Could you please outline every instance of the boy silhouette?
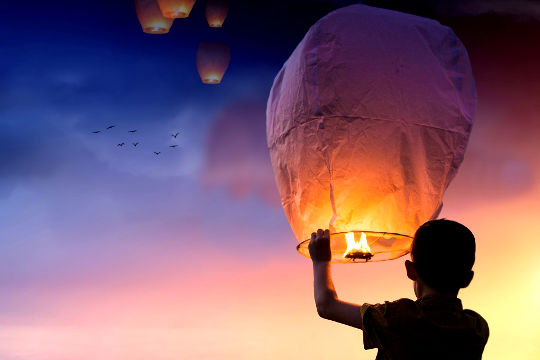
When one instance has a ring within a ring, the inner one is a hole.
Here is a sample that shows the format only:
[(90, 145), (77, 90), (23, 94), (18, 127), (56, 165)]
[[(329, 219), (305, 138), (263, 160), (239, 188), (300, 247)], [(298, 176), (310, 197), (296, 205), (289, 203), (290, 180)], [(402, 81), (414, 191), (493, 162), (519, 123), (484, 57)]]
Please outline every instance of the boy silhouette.
[(309, 250), (313, 263), (314, 277), (314, 295), (318, 313), (321, 317), (361, 329), (363, 329), (364, 349), (378, 348), (377, 360), (416, 359), (480, 359), (489, 335), (488, 324), (480, 315), (471, 310), (464, 310), (460, 300), (457, 296), (460, 289), (468, 286), (474, 275), (472, 269), (475, 259), (475, 238), (468, 228), (457, 222), (444, 219), (427, 221), (416, 231), (411, 248), (411, 261), (405, 260), (406, 275), (413, 281), (416, 301), (405, 298), (382, 304), (368, 304), (358, 305), (342, 301), (338, 298), (332, 281), (330, 264), (331, 256), (329, 231), (320, 229), (311, 235)]

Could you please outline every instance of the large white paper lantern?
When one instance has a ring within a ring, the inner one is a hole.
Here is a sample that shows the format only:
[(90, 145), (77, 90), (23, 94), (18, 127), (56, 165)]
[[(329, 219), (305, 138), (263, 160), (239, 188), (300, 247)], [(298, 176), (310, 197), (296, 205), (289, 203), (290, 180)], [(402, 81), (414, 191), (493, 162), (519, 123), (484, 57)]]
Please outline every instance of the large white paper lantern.
[[(353, 5), (332, 12), (313, 25), (276, 76), (267, 104), (267, 139), (276, 180), (284, 210), (299, 244), (298, 250), (308, 257), (307, 246), (311, 232), (319, 228), (329, 228), (333, 234), (331, 241), (334, 262), (376, 261), (396, 258), (407, 253), (415, 230), (424, 222), (437, 216), (442, 206), (443, 195), (463, 159), (472, 124), (476, 101), (474, 82), (466, 49), (451, 29), (432, 20), (399, 12), (359, 5)], [(370, 251), (347, 249), (346, 233), (351, 245), (358, 244), (364, 235)]]

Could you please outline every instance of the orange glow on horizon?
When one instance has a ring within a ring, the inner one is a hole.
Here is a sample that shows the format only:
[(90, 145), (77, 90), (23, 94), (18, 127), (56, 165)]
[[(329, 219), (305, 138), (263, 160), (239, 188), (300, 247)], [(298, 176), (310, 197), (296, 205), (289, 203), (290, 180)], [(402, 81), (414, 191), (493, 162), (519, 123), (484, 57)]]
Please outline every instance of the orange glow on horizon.
[[(362, 331), (318, 318), (313, 302), (311, 266), (295, 253), (276, 255), (262, 261), (249, 264), (217, 250), (204, 247), (196, 250), (206, 256), (187, 266), (181, 262), (166, 261), (147, 253), (139, 257), (153, 266), (152, 270), (136, 271), (128, 269), (124, 278), (120, 275), (91, 284), (76, 284), (71, 287), (31, 294), (35, 300), (33, 321), (3, 320), (0, 330), (0, 356), (55, 360), (59, 358), (118, 360), (145, 358), (160, 360), (214, 358), (227, 360), (250, 358), (315, 359), (342, 358), (373, 359), (377, 351), (362, 349)], [(501, 360), (510, 358), (533, 359), (540, 355), (537, 345), (540, 333), (536, 324), (540, 320), (538, 312), (530, 314), (538, 299), (535, 285), (539, 275), (536, 255), (540, 249), (537, 239), (540, 234), (540, 228), (535, 224), (524, 236), (521, 244), (529, 249), (517, 262), (508, 261), (507, 243), (505, 239), (513, 236), (516, 227), (523, 228), (534, 221), (538, 208), (536, 200), (540, 194), (540, 189), (519, 199), (488, 206), (478, 205), (464, 212), (457, 200), (448, 195), (447, 210), (442, 216), (466, 223), (477, 237), (477, 261), (474, 268), (475, 276), (470, 286), (459, 293), (465, 307), (479, 312), (488, 322), (491, 334), (484, 355), (484, 359)], [(341, 299), (355, 303), (390, 301), (403, 297), (414, 298), (412, 282), (407, 279), (403, 266), (403, 259), (374, 263), (364, 267), (334, 265), (332, 269), (335, 284)], [(512, 316), (500, 310), (505, 304), (515, 307)], [(493, 227), (492, 218), (504, 218), (507, 222)], [(216, 339), (211, 349), (205, 347), (210, 336)], [(338, 344), (357, 344), (340, 348)], [(362, 286), (358, 284), (358, 276), (362, 276)], [(291, 244), (283, 239), (284, 248)], [(299, 342), (310, 346), (298, 347)], [(87, 348), (96, 350), (89, 355)]]

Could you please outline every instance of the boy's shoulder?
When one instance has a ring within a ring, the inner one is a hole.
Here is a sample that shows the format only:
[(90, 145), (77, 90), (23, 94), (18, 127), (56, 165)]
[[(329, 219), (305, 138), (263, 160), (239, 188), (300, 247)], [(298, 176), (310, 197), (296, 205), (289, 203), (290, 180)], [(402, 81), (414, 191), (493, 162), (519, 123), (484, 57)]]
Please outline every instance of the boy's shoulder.
[(361, 306), (361, 312), (363, 317), (367, 312), (373, 313), (374, 311), (377, 315), (388, 316), (392, 313), (400, 313), (404, 312), (415, 311), (417, 307), (416, 301), (408, 298), (402, 298), (397, 300), (391, 301), (385, 301), (382, 303), (378, 303), (372, 304), (366, 303)]
[(471, 321), (473, 325), (481, 336), (481, 337), (486, 339), (486, 343), (489, 336), (489, 326), (486, 320), (478, 313), (472, 310), (468, 309), (464, 309), (463, 311), (464, 315), (468, 317)]
[(363, 304), (361, 307), (361, 312), (364, 332), (371, 327), (386, 328), (389, 330), (394, 327), (399, 327), (410, 318), (416, 317), (418, 310), (418, 305), (416, 301), (406, 298), (402, 298), (394, 301), (386, 301), (382, 303), (370, 304)]
[(483, 345), (487, 342), (489, 330), (486, 320), (479, 314), (472, 310), (464, 310), (460, 299), (456, 297), (442, 296), (433, 296), (415, 300), (404, 298), (377, 304), (364, 304), (361, 309), (364, 334), (364, 344), (366, 348), (379, 347), (388, 340), (408, 339), (413, 333), (415, 338), (424, 338), (428, 340), (466, 338)]
[[(365, 349), (377, 348), (384, 349), (385, 353), (393, 353), (400, 354), (419, 351), (429, 345), (435, 353), (440, 349), (449, 349), (457, 343), (464, 349), (458, 350), (467, 352), (470, 348), (473, 354), (481, 354), (489, 336), (489, 330), (486, 320), (479, 314), (472, 310), (464, 310), (461, 304), (461, 300), (455, 297), (431, 297), (417, 300), (403, 299), (376, 304), (365, 304), (361, 306), (364, 344)], [(419, 348), (414, 348), (415, 344), (424, 344)]]
[(440, 296), (432, 296), (421, 298), (417, 300), (413, 300), (408, 298), (402, 298), (397, 300), (374, 304), (364, 304), (361, 309), (363, 317), (369, 311), (373, 317), (384, 317), (386, 321), (394, 319), (400, 319), (405, 320), (408, 316), (416, 319), (423, 317), (439, 317), (438, 315), (443, 314), (446, 319), (451, 312), (455, 317), (466, 319), (475, 320), (481, 323), (487, 327), (487, 321), (481, 315), (474, 311), (469, 309), (463, 309), (462, 303), (460, 299), (454, 296), (448, 296), (442, 295)]

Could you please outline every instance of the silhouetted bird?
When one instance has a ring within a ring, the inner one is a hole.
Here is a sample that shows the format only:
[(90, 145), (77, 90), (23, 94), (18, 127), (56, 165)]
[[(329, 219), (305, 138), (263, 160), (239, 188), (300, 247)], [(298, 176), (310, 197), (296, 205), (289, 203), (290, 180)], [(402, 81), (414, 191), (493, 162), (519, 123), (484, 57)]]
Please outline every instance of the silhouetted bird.
[(168, 147), (174, 148), (178, 146), (179, 145), (171, 145)]
[(136, 129), (134, 130), (130, 130), (127, 132), (133, 133), (137, 131)]
[(111, 125), (106, 128), (107, 130), (110, 129), (114, 128), (115, 126), (116, 125)]
[(177, 133), (170, 135), (175, 138), (179, 135), (179, 132), (175, 132)]
[(154, 154), (158, 155), (162, 152), (154, 152)]
[(91, 132), (95, 134), (102, 132), (99, 130), (95, 131)]
[(134, 147), (135, 146), (136, 147), (139, 143), (140, 142), (135, 142), (137, 143), (132, 143)]
[(123, 142), (116, 145), (119, 146), (120, 146), (120, 147), (125, 145), (125, 143)]

